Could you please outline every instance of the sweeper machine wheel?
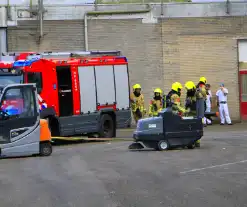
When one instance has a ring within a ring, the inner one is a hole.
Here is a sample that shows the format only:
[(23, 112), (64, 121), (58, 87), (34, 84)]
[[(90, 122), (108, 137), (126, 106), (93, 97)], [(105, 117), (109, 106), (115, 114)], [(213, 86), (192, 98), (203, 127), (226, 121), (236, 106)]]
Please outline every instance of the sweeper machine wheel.
[(192, 143), (194, 144), (191, 144), (187, 146), (189, 150), (190, 149), (194, 149), (196, 147), (196, 143)]
[(160, 151), (168, 150), (169, 149), (169, 145), (167, 141), (163, 140), (162, 140), (158, 142), (157, 149)]

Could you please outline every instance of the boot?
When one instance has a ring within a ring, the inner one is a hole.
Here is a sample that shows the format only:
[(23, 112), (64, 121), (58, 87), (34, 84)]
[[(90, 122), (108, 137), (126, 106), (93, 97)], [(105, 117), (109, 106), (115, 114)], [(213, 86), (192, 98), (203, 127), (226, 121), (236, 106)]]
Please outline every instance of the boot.
[(195, 146), (199, 148), (200, 148), (200, 140), (198, 140), (197, 142), (196, 140)]

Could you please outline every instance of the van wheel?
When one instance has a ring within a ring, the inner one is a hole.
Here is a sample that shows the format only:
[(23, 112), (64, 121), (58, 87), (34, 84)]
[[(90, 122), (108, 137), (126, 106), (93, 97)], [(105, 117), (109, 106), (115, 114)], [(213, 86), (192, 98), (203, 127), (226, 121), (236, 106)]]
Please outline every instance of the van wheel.
[(111, 116), (107, 114), (103, 114), (100, 119), (100, 126), (99, 137), (102, 138), (111, 138), (113, 137), (115, 133), (114, 133), (116, 129), (115, 128), (113, 120)]
[(168, 142), (164, 140), (162, 140), (158, 142), (158, 144), (157, 149), (161, 151), (168, 150), (169, 146)]
[(52, 147), (51, 143), (40, 143), (40, 156), (50, 156), (52, 153)]

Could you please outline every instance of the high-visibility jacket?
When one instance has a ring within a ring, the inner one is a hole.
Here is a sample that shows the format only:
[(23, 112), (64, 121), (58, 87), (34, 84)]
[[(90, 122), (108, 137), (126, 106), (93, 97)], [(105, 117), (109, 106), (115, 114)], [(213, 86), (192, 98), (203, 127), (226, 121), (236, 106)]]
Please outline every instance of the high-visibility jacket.
[(175, 113), (182, 113), (186, 112), (186, 109), (181, 106), (181, 102), (180, 98), (178, 94), (173, 94), (171, 97), (172, 111)]
[(158, 114), (163, 108), (163, 104), (162, 99), (158, 100), (153, 99), (153, 100), (150, 101), (149, 108), (149, 116), (158, 116)]
[(173, 90), (171, 90), (168, 94), (163, 96), (163, 108), (171, 107), (172, 105), (171, 101), (171, 97), (174, 93), (175, 94), (177, 93)]
[(188, 108), (190, 112), (189, 115), (196, 115), (196, 109), (197, 105), (196, 107), (197, 102), (196, 95), (192, 96), (193, 97), (189, 96), (187, 96), (186, 99), (185, 107), (187, 111)]
[(207, 96), (207, 92), (206, 89), (205, 84), (199, 84), (197, 85), (196, 94), (196, 98), (198, 99), (202, 99), (202, 98), (206, 100)]
[(135, 111), (140, 110), (140, 112), (143, 112), (144, 110), (144, 95), (142, 94), (141, 93), (138, 97), (133, 93), (130, 94), (131, 106), (132, 112), (137, 112)]

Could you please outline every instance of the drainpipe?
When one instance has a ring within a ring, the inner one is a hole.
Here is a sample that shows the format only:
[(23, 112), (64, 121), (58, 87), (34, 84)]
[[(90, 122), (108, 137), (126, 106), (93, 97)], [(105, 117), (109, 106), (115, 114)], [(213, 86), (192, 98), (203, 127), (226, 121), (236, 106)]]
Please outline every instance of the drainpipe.
[(39, 9), (38, 7), (39, 14), (40, 28), (40, 38), (44, 37), (43, 36), (43, 0), (39, 0)]
[(230, 14), (230, 4), (229, 0), (227, 0), (226, 3), (226, 14)]
[(88, 12), (85, 12), (84, 19), (84, 28), (85, 26), (84, 31), (84, 40), (85, 50), (88, 51), (88, 27), (87, 23), (88, 23), (87, 19), (88, 15)]
[(32, 0), (29, 0), (29, 4), (30, 16), (32, 18), (34, 13), (33, 10), (33, 4)]
[(29, 3), (30, 8), (32, 11), (33, 7), (33, 3), (32, 0), (30, 0)]
[(10, 5), (10, 0), (7, 0), (7, 8), (6, 6), (7, 10), (7, 19), (10, 20), (12, 19)]
[(107, 15), (111, 15), (126, 14), (136, 14), (147, 13), (151, 11), (151, 7), (148, 3), (147, 6), (146, 4), (147, 8), (143, 10), (139, 10), (125, 11), (93, 11), (85, 12), (84, 19), (84, 28), (85, 26), (84, 32), (85, 50), (87, 51), (89, 50), (88, 41), (88, 16), (92, 16)]

